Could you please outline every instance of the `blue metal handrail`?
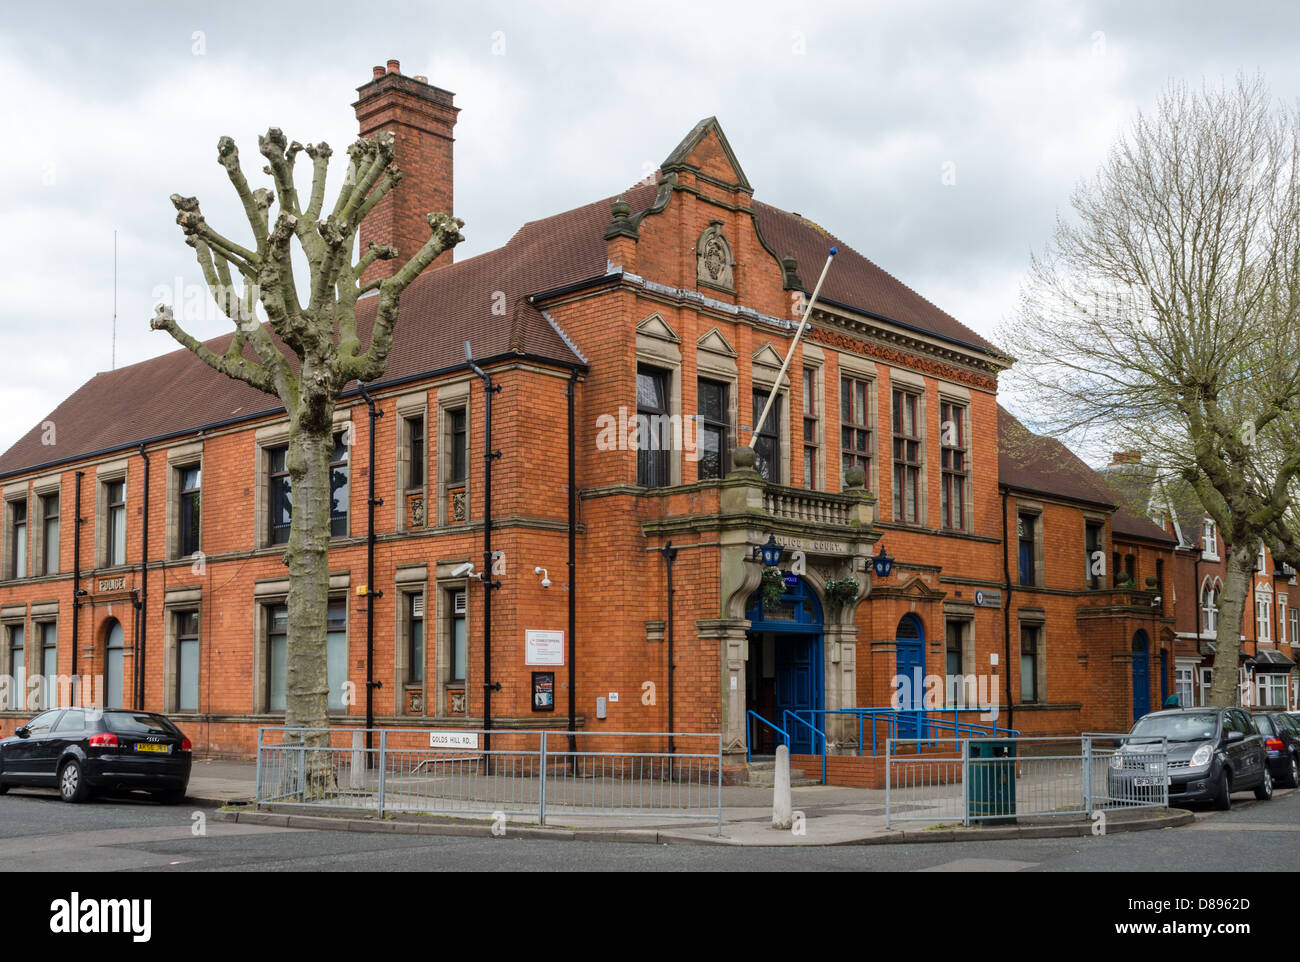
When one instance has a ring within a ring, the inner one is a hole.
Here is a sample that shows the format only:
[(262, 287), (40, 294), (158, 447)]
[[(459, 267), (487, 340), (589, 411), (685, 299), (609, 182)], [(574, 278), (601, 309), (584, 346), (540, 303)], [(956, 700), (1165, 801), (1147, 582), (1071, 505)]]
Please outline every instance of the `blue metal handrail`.
[(751, 719), (756, 719), (782, 736), (788, 749), (790, 742), (790, 737), (788, 732), (752, 710), (748, 710), (746, 722), (747, 733), (747, 762), (752, 761), (752, 724)]
[[(916, 750), (919, 754), (923, 742), (935, 743), (938, 739), (927, 737), (928, 731), (951, 733), (956, 738), (1019, 737), (1020, 731), (990, 725), (960, 721), (960, 714), (982, 713), (982, 709), (923, 709), (901, 710), (889, 708), (801, 709), (806, 715), (851, 715), (857, 717), (859, 724), (858, 755), (863, 755), (866, 718), (871, 719), (872, 755), (878, 755), (877, 722), (883, 720), (886, 738), (899, 738), (899, 726), (905, 720), (912, 721), (917, 731)], [(952, 720), (930, 716), (952, 714)]]
[[(826, 785), (826, 768), (827, 764), (826, 755), (826, 737), (825, 732), (818, 728), (810, 721), (799, 717), (795, 710), (786, 709), (783, 714), (782, 723), (789, 724), (787, 716), (804, 725), (812, 731), (822, 737), (821, 747), (822, 769), (821, 785)], [(815, 736), (812, 740), (813, 754), (818, 754)]]

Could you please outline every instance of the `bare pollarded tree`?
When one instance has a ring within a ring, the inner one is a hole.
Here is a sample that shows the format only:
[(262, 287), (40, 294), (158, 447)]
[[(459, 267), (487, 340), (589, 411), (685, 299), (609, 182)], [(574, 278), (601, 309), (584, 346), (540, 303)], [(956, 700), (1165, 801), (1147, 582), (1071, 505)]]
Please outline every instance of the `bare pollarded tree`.
[[(358, 140), (349, 148), (346, 174), (332, 209), (325, 211), (326, 178), (332, 150), (325, 144), (288, 143), (280, 129), (272, 128), (258, 140), (274, 189), (249, 187), (233, 139), (221, 137), (217, 156), (240, 200), (253, 238), (246, 247), (213, 229), (204, 219), (197, 198), (171, 195), (187, 245), (192, 246), (214, 301), (236, 327), (228, 350), (217, 354), (181, 328), (169, 307), (160, 304), (150, 326), (165, 331), (210, 367), (280, 399), (290, 420), (287, 462), (293, 509), (285, 563), (289, 569), (286, 708), (287, 726), (320, 729), (328, 726), (328, 681), (326, 651), (331, 509), (330, 461), (334, 448), (333, 414), (340, 392), (352, 381), (369, 382), (383, 374), (393, 341), (401, 293), (438, 255), (462, 241), (462, 221), (443, 213), (428, 214), (429, 239), (389, 278), (362, 279), (373, 262), (400, 256), (393, 246), (372, 244), (355, 260), (360, 223), (401, 179), (390, 132)], [(358, 298), (377, 290), (375, 317), (367, 343), (363, 345), (355, 321)], [(304, 205), (294, 183), (295, 159), (301, 152), (312, 160), (311, 191)], [(294, 275), (294, 241), (310, 272), (301, 294)], [(323, 775), (311, 780), (318, 791)]]
[(1235, 699), (1242, 614), (1259, 544), (1286, 517), (1300, 469), (1293, 416), (1300, 394), (1300, 121), (1295, 110), (1278, 108), (1261, 81), (1241, 78), (1232, 86), (1191, 91), (1178, 83), (1167, 88), (1151, 117), (1141, 115), (1114, 147), (1095, 179), (1079, 185), (1072, 198), (1073, 216), (1061, 219), (1044, 255), (1034, 259), (1018, 313), (1002, 330), (1003, 345), (1019, 359), (1008, 380), (1034, 404), (1042, 426), (1055, 434), (1107, 445), (1111, 451), (1138, 448), (1159, 477), (1189, 482), (1229, 546), (1218, 628), (1211, 703), (1232, 704)]

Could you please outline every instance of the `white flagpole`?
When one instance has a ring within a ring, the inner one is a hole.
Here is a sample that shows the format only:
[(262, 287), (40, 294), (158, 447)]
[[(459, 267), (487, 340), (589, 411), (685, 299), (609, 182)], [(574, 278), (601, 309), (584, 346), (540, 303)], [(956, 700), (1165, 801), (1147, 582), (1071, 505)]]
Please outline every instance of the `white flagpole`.
[(837, 247), (832, 247), (810, 300), (802, 312), (800, 324), (788, 351), (773, 388), (761, 413), (752, 430), (750, 447), (754, 447), (754, 440), (758, 437), (784, 379), (795, 350), (801, 338), (833, 259), (837, 252)]

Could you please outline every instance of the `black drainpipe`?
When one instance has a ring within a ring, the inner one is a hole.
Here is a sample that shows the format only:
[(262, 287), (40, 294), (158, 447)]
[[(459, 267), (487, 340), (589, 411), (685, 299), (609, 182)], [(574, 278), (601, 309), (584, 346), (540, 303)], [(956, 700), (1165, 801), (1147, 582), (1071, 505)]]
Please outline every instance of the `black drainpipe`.
[(373, 766), (373, 757), (371, 753), (374, 723), (373, 700), (374, 689), (382, 687), (382, 682), (375, 682), (373, 677), (374, 619), (374, 598), (383, 596), (383, 591), (376, 590), (374, 582), (374, 557), (376, 541), (375, 526), (375, 506), (383, 504), (383, 500), (375, 498), (375, 421), (385, 413), (377, 409), (364, 384), (357, 382), (360, 393), (367, 404), (369, 421), (368, 456), (367, 574), (366, 589), (367, 608), (366, 647), (366, 739), (367, 759)]
[[(467, 364), (484, 382), (485, 407), (484, 492), (484, 567), (480, 576), (485, 588), (484, 603), (484, 705), (483, 709), (484, 745), (485, 755), (491, 751), (491, 693), (501, 688), (500, 683), (491, 683), (491, 614), (492, 592), (500, 587), (500, 583), (492, 580), (492, 551), (491, 542), (492, 520), (491, 485), (493, 460), (500, 457), (500, 452), (492, 450), (492, 396), (501, 390), (501, 386), (493, 386), (491, 377), (472, 360), (470, 342), (466, 340), (464, 346)], [(490, 766), (490, 753), (487, 757)]]
[(569, 590), (568, 611), (568, 750), (576, 765), (576, 643), (575, 639), (576, 623), (576, 521), (575, 420), (575, 387), (577, 372), (572, 370), (567, 389), (568, 421), (568, 557), (567, 565)]
[(83, 521), (81, 514), (81, 491), (84, 472), (78, 470), (75, 474), (74, 517), (74, 593), (72, 607), (72, 651), (71, 672), (74, 677), (78, 673), (79, 615), (82, 593), (80, 582), (81, 575), (80, 568), (80, 532)]
[(1010, 576), (1008, 548), (1008, 523), (1007, 519), (1008, 499), (1008, 490), (1002, 488), (1002, 523), (1004, 566), (1004, 579), (1006, 586), (1006, 593), (1003, 605), (1004, 623), (1004, 676), (1006, 680), (1007, 714), (1007, 729), (1014, 729), (1014, 701), (1011, 690), (1011, 649), (1010, 608), (1012, 593), (1012, 582)]
[(668, 695), (668, 754), (674, 754), (674, 688), (673, 679), (675, 667), (674, 662), (674, 591), (672, 575), (673, 565), (677, 552), (670, 539), (661, 551), (666, 563), (667, 579), (667, 647), (668, 665), (667, 669)]
[(139, 447), (140, 455), (144, 462), (143, 495), (142, 509), (143, 513), (141, 552), (141, 582), (139, 596), (136, 602), (137, 616), (137, 644), (135, 661), (137, 666), (137, 682), (136, 705), (138, 709), (144, 709), (145, 687), (145, 675), (147, 598), (149, 530), (149, 495), (151, 463), (143, 443)]

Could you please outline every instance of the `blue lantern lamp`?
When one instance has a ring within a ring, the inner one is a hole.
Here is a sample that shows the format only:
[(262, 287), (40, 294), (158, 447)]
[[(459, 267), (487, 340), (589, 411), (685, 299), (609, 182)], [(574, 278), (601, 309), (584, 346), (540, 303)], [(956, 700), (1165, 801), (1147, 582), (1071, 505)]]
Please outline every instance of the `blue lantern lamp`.
[(768, 567), (776, 567), (780, 564), (783, 554), (783, 548), (775, 540), (774, 534), (769, 534), (769, 539), (763, 546), (755, 548), (755, 554), (760, 556), (764, 565)]
[(878, 553), (873, 559), (873, 564), (876, 575), (881, 578), (887, 578), (892, 570), (894, 558), (886, 553), (882, 542)]

